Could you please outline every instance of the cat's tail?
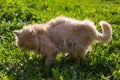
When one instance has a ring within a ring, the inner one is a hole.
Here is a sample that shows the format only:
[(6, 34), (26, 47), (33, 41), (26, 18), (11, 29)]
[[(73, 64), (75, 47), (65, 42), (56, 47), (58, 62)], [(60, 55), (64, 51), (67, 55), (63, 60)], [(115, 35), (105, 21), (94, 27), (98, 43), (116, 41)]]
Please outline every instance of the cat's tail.
[(100, 23), (99, 23), (101, 26), (102, 30), (102, 34), (98, 32), (96, 39), (98, 42), (105, 42), (105, 43), (111, 40), (112, 36), (112, 29), (110, 24), (105, 21), (100, 21)]

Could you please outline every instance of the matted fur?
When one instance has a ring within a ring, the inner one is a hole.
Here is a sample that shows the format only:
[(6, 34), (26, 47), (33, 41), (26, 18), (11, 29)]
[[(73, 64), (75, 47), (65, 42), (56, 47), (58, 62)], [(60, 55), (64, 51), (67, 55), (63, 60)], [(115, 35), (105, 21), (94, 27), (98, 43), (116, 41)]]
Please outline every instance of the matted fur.
[(112, 29), (110, 24), (105, 21), (101, 21), (100, 24), (102, 28), (102, 34), (97, 31), (95, 26), (94, 23), (89, 20), (79, 21), (71, 18), (60, 16), (58, 17), (57, 17), (44, 24), (36, 24), (25, 26), (20, 30), (16, 30), (12, 32), (14, 33), (16, 39), (16, 43), (21, 49), (26, 51), (27, 50), (32, 50), (36, 52), (37, 54), (41, 54), (45, 59), (45, 64), (49, 63), (55, 60), (57, 53), (61, 52), (65, 53), (69, 53), (72, 57), (77, 58), (75, 57), (80, 57), (81, 59), (85, 59), (85, 57), (90, 46), (92, 46), (92, 44), (94, 41), (103, 42), (107, 42), (111, 40), (112, 36)]

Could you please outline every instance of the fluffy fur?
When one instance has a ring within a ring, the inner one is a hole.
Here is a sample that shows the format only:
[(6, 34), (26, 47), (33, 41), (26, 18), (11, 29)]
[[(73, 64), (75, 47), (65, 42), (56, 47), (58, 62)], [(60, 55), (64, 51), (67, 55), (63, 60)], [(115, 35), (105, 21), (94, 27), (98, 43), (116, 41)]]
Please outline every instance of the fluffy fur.
[(92, 44), (94, 41), (101, 42), (107, 42), (111, 40), (112, 36), (112, 29), (110, 24), (105, 21), (100, 21), (100, 24), (102, 28), (102, 34), (98, 32), (94, 24), (94, 23), (89, 20), (79, 21), (71, 18), (60, 16), (58, 17), (57, 17), (44, 24), (36, 24), (25, 26), (20, 30), (17, 30), (13, 31), (13, 35), (14, 34), (16, 39), (16, 43), (21, 49), (25, 51), (28, 50), (32, 50), (36, 52), (37, 54), (41, 54), (45, 59), (45, 64), (47, 64), (51, 62), (55, 61), (56, 56), (59, 52), (68, 53), (69, 53), (70, 56), (76, 58), (76, 57), (80, 57), (81, 59), (85, 59), (85, 57), (90, 46), (92, 46)]

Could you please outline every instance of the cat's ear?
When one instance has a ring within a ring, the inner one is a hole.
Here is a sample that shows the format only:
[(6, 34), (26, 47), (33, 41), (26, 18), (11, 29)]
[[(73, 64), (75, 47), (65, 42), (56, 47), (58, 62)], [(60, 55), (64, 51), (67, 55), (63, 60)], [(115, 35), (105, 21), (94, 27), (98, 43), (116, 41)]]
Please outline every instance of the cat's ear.
[(14, 30), (13, 33), (15, 36), (20, 36), (21, 32), (17, 30)]
[(35, 30), (31, 30), (30, 35), (35, 36), (37, 35), (37, 32)]

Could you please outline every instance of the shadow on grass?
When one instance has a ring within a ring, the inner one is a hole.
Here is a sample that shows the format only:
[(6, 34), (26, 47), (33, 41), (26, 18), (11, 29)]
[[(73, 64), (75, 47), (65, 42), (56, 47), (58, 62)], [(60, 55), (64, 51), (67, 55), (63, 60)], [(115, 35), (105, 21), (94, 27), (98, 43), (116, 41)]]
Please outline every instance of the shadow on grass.
[[(28, 58), (28, 56), (27, 55), (26, 59), (21, 60), (17, 63), (11, 64), (13, 63), (0, 63), (1, 67), (0, 66), (0, 70), (6, 74), (10, 80), (40, 80), (42, 79), (49, 80), (47, 79), (51, 80), (56, 79), (57, 76), (59, 80), (61, 76), (66, 80), (76, 79), (80, 80), (78, 79), (85, 79), (89, 78), (92, 79), (96, 79), (101, 78), (101, 75), (107, 76), (111, 75), (111, 67), (114, 68), (114, 64), (111, 64), (111, 62), (104, 61), (103, 63), (103, 61), (99, 61), (94, 64), (92, 64), (91, 66), (89, 58), (88, 60), (87, 58), (84, 62), (79, 59), (77, 59), (74, 61), (66, 60), (66, 57), (61, 57), (61, 60), (48, 65), (44, 65), (44, 59), (43, 61), (40, 57), (36, 57)], [(112, 77), (111, 78), (112, 80)]]

